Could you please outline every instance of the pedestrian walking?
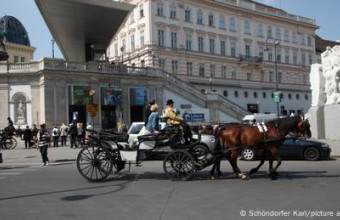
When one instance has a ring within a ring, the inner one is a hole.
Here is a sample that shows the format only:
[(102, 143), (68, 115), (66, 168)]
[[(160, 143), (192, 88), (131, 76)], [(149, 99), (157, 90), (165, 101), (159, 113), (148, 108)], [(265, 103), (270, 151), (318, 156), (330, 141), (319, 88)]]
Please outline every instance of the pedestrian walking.
[(41, 124), (40, 127), (40, 129), (37, 136), (37, 146), (36, 146), (39, 151), (40, 149), (40, 151), (42, 158), (43, 163), (42, 166), (46, 166), (49, 164), (48, 153), (48, 147), (50, 140), (50, 135), (48, 131), (46, 130), (46, 126), (45, 124)]
[(52, 131), (53, 143), (53, 147), (58, 147), (59, 134), (59, 130), (56, 125), (55, 127), (54, 125), (54, 127)]
[(23, 133), (23, 137), (25, 144), (25, 149), (27, 149), (31, 148), (32, 134), (32, 132), (30, 128), (28, 127), (30, 126), (26, 126), (26, 128)]
[(77, 122), (77, 143), (79, 147), (82, 147), (83, 143), (83, 138), (84, 134), (83, 123), (79, 122), (78, 124)]
[(74, 145), (74, 149), (75, 148), (79, 147), (77, 145), (77, 139), (78, 133), (76, 121), (73, 121), (70, 127), (68, 134), (70, 134), (70, 140), (71, 144), (70, 148), (73, 148)]
[(68, 131), (69, 127), (63, 123), (62, 124), (60, 127), (59, 132), (60, 130), (61, 140), (61, 146), (66, 146), (67, 138)]

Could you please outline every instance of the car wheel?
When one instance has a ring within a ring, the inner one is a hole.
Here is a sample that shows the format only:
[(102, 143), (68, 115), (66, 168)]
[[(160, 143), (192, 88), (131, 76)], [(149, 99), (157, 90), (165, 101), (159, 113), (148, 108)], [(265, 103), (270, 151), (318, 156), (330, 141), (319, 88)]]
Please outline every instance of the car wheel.
[(255, 151), (252, 149), (246, 148), (242, 150), (241, 157), (245, 160), (249, 161), (254, 160), (255, 156)]
[(310, 148), (306, 148), (304, 152), (304, 158), (305, 160), (314, 161), (318, 160), (320, 158), (320, 154), (318, 150), (319, 149), (317, 149), (313, 147), (308, 147)]

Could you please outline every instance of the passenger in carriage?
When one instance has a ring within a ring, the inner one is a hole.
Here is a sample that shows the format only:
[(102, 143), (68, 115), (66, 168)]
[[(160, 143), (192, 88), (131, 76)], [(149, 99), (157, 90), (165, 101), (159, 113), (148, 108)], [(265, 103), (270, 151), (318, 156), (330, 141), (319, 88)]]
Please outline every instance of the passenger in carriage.
[(152, 104), (150, 108), (151, 112), (150, 116), (149, 116), (147, 124), (145, 128), (145, 134), (158, 134), (160, 129), (159, 128), (159, 122), (158, 105), (156, 104)]
[(174, 100), (171, 99), (167, 100), (166, 107), (163, 116), (166, 120), (166, 124), (169, 125), (175, 126), (179, 126), (181, 132), (180, 132), (182, 137), (184, 137), (186, 144), (190, 143), (192, 136), (192, 134), (189, 126), (185, 123), (183, 118), (179, 116), (178, 115), (173, 107), (174, 102), (172, 101)]

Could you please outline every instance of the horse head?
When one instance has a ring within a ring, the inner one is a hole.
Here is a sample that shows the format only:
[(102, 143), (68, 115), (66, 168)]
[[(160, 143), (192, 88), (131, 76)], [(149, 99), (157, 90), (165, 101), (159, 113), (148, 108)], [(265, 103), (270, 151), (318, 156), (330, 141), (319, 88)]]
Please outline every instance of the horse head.
[(307, 119), (302, 119), (300, 116), (300, 122), (299, 120), (298, 125), (297, 133), (299, 136), (308, 137), (306, 138), (311, 138), (312, 133), (311, 133), (309, 120)]

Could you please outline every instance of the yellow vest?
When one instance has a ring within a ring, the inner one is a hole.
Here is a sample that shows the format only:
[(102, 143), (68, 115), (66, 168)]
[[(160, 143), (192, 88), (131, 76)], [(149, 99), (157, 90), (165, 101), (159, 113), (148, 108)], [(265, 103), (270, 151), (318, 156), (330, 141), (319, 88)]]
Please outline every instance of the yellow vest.
[(167, 118), (166, 119), (166, 123), (168, 124), (172, 124), (179, 125), (177, 124), (181, 124), (179, 123), (183, 121), (183, 118), (182, 118), (176, 114), (176, 113), (172, 107), (169, 107), (167, 106), (164, 112), (163, 117)]

